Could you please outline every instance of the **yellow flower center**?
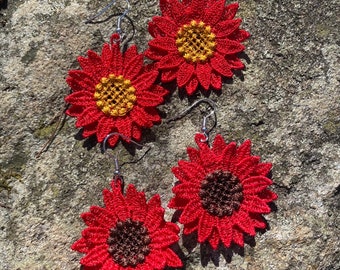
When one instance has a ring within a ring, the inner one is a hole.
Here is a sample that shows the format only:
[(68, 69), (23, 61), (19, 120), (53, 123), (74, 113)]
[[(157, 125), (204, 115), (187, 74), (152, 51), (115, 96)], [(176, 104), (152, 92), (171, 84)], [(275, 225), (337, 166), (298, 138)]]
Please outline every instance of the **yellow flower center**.
[(122, 75), (117, 76), (111, 73), (108, 77), (109, 78), (103, 77), (100, 81), (95, 88), (94, 98), (96, 102), (97, 107), (106, 115), (115, 117), (119, 116), (123, 116), (127, 114), (133, 107), (137, 99), (135, 94), (136, 90), (131, 84), (130, 80), (125, 79)]
[(200, 21), (200, 22), (193, 20), (190, 23), (183, 26), (181, 28), (177, 33), (176, 44), (179, 52), (187, 61), (194, 62), (204, 62), (213, 56), (214, 51), (216, 46), (215, 38), (215, 34), (211, 30), (211, 26), (206, 26), (204, 22)]

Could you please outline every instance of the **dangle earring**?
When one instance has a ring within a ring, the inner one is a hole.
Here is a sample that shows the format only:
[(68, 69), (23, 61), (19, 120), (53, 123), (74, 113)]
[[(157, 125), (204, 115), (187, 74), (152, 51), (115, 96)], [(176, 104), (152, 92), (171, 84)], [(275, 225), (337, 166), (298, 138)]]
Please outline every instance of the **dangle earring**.
[(243, 69), (244, 65), (240, 60), (237, 55), (245, 49), (241, 43), (251, 35), (248, 32), (239, 28), (242, 20), (234, 18), (238, 8), (238, 3), (233, 3), (225, 6), (226, 0), (209, 1), (195, 0), (186, 1), (172, 0), (160, 0), (160, 8), (163, 16), (155, 16), (149, 24), (149, 32), (153, 38), (149, 43), (149, 48), (146, 52), (146, 56), (156, 62), (161, 73), (161, 78), (162, 82), (167, 83), (176, 80), (179, 88), (184, 88), (189, 96), (196, 92), (199, 85), (207, 91), (211, 88), (221, 91), (223, 78), (232, 78), (234, 71)]
[[(182, 117), (195, 107), (201, 103), (207, 103), (212, 109), (208, 116), (204, 117), (201, 133), (195, 134), (195, 139), (198, 149), (189, 147), (187, 149), (189, 161), (180, 160), (177, 167), (172, 168), (172, 171), (179, 182), (172, 189), (175, 195), (169, 203), (168, 207), (180, 210), (179, 222), (184, 225), (183, 235), (197, 233), (199, 243), (208, 242), (215, 251), (221, 242), (227, 249), (233, 243), (241, 247), (244, 247), (244, 235), (256, 236), (256, 229), (266, 229), (266, 223), (261, 214), (270, 214), (271, 210), (268, 204), (277, 199), (277, 195), (267, 188), (274, 182), (267, 177), (273, 164), (260, 162), (260, 157), (251, 155), (251, 141), (247, 140), (239, 146), (234, 142), (226, 143), (220, 134), (216, 135), (211, 147), (209, 147), (209, 133), (216, 124), (216, 107), (214, 102), (208, 99), (201, 99), (196, 102), (180, 116), (169, 120), (168, 122)], [(207, 120), (214, 115), (214, 122), (211, 128), (207, 129)]]
[[(143, 128), (151, 128), (155, 123), (159, 123), (161, 119), (156, 108), (159, 104), (163, 103), (163, 97), (169, 92), (160, 86), (155, 84), (159, 72), (150, 65), (144, 65), (143, 60), (145, 54), (139, 54), (135, 45), (131, 46), (124, 52), (121, 51), (121, 42), (127, 35), (121, 27), (122, 20), (126, 18), (132, 23), (131, 19), (127, 15), (131, 7), (129, 1), (125, 0), (128, 6), (125, 10), (118, 18), (116, 32), (111, 36), (110, 44), (104, 44), (100, 55), (90, 50), (87, 53), (87, 57), (77, 57), (82, 70), (70, 70), (66, 81), (73, 91), (73, 92), (64, 99), (71, 105), (65, 114), (78, 118), (75, 124), (77, 128), (82, 128), (82, 137), (85, 138), (92, 136), (96, 137), (97, 142), (101, 143), (107, 135), (113, 132), (124, 134), (123, 140), (128, 142), (132, 139), (139, 141), (141, 138)], [(96, 15), (86, 22), (99, 23), (92, 21), (103, 13), (116, 2), (113, 1)], [(116, 135), (108, 139), (108, 144), (111, 148), (116, 145), (120, 137)]]
[[(174, 267), (182, 267), (182, 262), (170, 247), (179, 240), (179, 229), (177, 225), (164, 220), (164, 210), (161, 205), (160, 196), (156, 193), (147, 203), (144, 192), (137, 191), (133, 184), (129, 184), (124, 195), (124, 182), (121, 173), (117, 155), (114, 160), (115, 166), (115, 171), (113, 179), (111, 182), (111, 190), (103, 189), (103, 195), (104, 207), (95, 206), (91, 206), (89, 212), (85, 212), (81, 216), (87, 226), (82, 232), (82, 237), (73, 244), (71, 248), (86, 255), (79, 261), (85, 269), (131, 269), (136, 269), (140, 270), (145, 269), (163, 269), (167, 266)], [(106, 150), (106, 145), (112, 136), (119, 136), (126, 139), (123, 134), (113, 133), (106, 136), (103, 143), (103, 149)], [(142, 146), (131, 139), (129, 140), (138, 146)]]

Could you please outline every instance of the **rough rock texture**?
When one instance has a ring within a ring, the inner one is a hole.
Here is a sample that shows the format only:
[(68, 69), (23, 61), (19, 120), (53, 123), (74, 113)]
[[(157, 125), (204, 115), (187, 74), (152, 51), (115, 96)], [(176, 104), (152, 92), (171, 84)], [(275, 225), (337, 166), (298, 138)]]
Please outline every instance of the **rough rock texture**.
[[(180, 244), (186, 257), (186, 269), (266, 269), (340, 269), (339, 234), (340, 135), (339, 40), (339, 4), (337, 0), (285, 0), (241, 0), (238, 16), (244, 19), (243, 25), (253, 36), (246, 44), (246, 53), (243, 57), (248, 69), (224, 84), (221, 94), (211, 93), (209, 97), (217, 102), (219, 123), (211, 136), (221, 133), (225, 138), (239, 142), (249, 138), (253, 141), (253, 153), (262, 156), (262, 160), (275, 163), (272, 175), (275, 182), (273, 190), (278, 193), (277, 210), (266, 217), (271, 229), (257, 235), (254, 243), (241, 250), (200, 258), (200, 245), (190, 252)], [(101, 191), (108, 186), (113, 173), (113, 162), (108, 155), (102, 155), (98, 145), (91, 147), (84, 146), (84, 141), (75, 139), (74, 119), (68, 118), (47, 152), (36, 158), (36, 154), (52, 134), (64, 104), (63, 99), (70, 91), (64, 80), (68, 70), (78, 68), (76, 57), (91, 49), (98, 51), (114, 30), (115, 20), (99, 25), (85, 25), (84, 20), (99, 10), (108, 1), (72, 0), (19, 0), (9, 1), (7, 9), (0, 10), (0, 89), (1, 93), (0, 126), (0, 269), (78, 269), (81, 255), (70, 250), (70, 245), (79, 237), (84, 225), (78, 215), (92, 204), (102, 205)], [(169, 124), (164, 123), (145, 132), (143, 142), (153, 149), (137, 164), (123, 166), (126, 181), (144, 189), (149, 199), (155, 192), (160, 193), (164, 207), (171, 196), (171, 188), (175, 181), (170, 169), (180, 159), (186, 159), (186, 146), (194, 146), (193, 136), (200, 126), (200, 110), (196, 109), (187, 117)], [(136, 34), (133, 40), (144, 51), (150, 38), (145, 26), (152, 16), (159, 14), (157, 1), (133, 1), (130, 15), (136, 26)], [(186, 108), (191, 100), (175, 91), (160, 109), (167, 118)], [(121, 160), (133, 158), (121, 144)], [(118, 7), (112, 9), (113, 14), (126, 2), (119, 1)], [(172, 212), (167, 210), (166, 218), (171, 220)]]

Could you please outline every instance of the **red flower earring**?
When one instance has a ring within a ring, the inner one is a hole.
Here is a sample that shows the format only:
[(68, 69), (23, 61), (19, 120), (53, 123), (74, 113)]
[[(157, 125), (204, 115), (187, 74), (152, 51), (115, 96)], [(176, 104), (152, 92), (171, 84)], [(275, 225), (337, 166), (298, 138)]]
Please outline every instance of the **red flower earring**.
[(242, 19), (234, 19), (236, 13), (238, 9), (238, 2), (225, 6), (225, 0), (188, 0), (180, 2), (177, 0), (160, 0), (160, 7), (162, 12), (162, 16), (155, 16), (149, 24), (149, 31), (154, 39), (149, 42), (149, 48), (146, 52), (146, 56), (158, 63), (158, 67), (161, 72), (161, 78), (162, 82), (169, 82), (176, 79), (179, 87), (184, 87), (189, 95), (195, 93), (199, 84), (206, 90), (211, 87), (217, 90), (221, 90), (223, 77), (232, 78), (234, 70), (239, 70), (244, 68), (244, 64), (238, 59), (238, 54), (244, 50), (244, 46), (240, 44), (250, 36), (248, 32), (239, 28)]
[[(103, 191), (104, 207), (94, 206), (90, 206), (90, 211), (80, 215), (88, 227), (82, 231), (82, 237), (73, 244), (71, 248), (74, 250), (86, 254), (80, 261), (84, 269), (108, 270), (135, 269), (139, 270), (148, 269), (153, 269), (158, 270), (163, 269), (167, 266), (174, 267), (181, 267), (182, 263), (178, 256), (169, 248), (172, 244), (177, 243), (179, 230), (176, 224), (164, 221), (164, 210), (161, 205), (160, 197), (158, 194), (154, 196), (147, 202), (144, 193), (137, 191), (134, 185), (130, 184), (127, 188), (126, 194), (123, 193), (123, 179), (119, 170), (118, 160), (114, 159), (116, 167), (115, 176), (111, 183), (111, 190), (105, 189)], [(110, 137), (123, 135), (114, 133), (108, 135), (105, 139), (103, 144), (105, 152), (105, 146)]]
[[(220, 242), (227, 248), (233, 243), (239, 246), (244, 247), (244, 233), (254, 237), (257, 229), (264, 229), (266, 225), (262, 215), (272, 212), (268, 204), (277, 199), (277, 195), (267, 188), (273, 183), (267, 176), (272, 167), (272, 163), (260, 163), (260, 157), (251, 155), (251, 143), (249, 139), (238, 147), (235, 142), (227, 143), (219, 133), (210, 148), (208, 144), (208, 138), (209, 132), (206, 128), (207, 117), (205, 117), (202, 132), (194, 137), (199, 149), (187, 147), (189, 161), (180, 160), (172, 170), (179, 182), (173, 189), (175, 195), (169, 203), (170, 208), (181, 210), (179, 222), (184, 224), (184, 235), (197, 232), (199, 243), (209, 242), (213, 249), (217, 249)], [(214, 109), (215, 105), (211, 100), (203, 99), (193, 104), (190, 109), (202, 102), (209, 103)], [(214, 110), (210, 115), (215, 114)]]
[[(142, 128), (151, 128), (154, 123), (158, 123), (161, 119), (156, 108), (159, 105), (163, 102), (163, 98), (168, 92), (160, 86), (155, 84), (156, 79), (158, 75), (158, 71), (143, 64), (143, 60), (144, 54), (138, 54), (136, 46), (132, 46), (123, 53), (120, 50), (120, 41), (123, 35), (120, 26), (121, 21), (126, 15), (129, 9), (126, 9), (123, 14), (119, 17), (118, 22), (117, 33), (112, 35), (110, 44), (104, 44), (101, 55), (89, 50), (88, 57), (77, 57), (82, 70), (70, 70), (66, 80), (73, 92), (64, 99), (72, 106), (65, 112), (69, 115), (77, 118), (76, 125), (77, 128), (83, 128), (82, 135), (84, 138), (95, 135), (100, 144), (108, 134), (112, 132), (117, 132), (122, 134), (128, 139), (140, 140)], [(109, 143), (110, 146), (115, 146), (120, 136), (115, 136), (110, 138)]]

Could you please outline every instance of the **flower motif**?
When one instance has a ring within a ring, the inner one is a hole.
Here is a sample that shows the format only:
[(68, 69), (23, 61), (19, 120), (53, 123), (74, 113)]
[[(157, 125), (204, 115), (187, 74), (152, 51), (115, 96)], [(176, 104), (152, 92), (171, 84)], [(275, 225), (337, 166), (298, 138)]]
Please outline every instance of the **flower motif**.
[[(77, 118), (76, 127), (83, 128), (83, 137), (88, 137), (92, 135), (96, 135), (98, 142), (102, 142), (109, 133), (116, 132), (123, 134), (125, 138), (139, 140), (141, 139), (141, 128), (151, 128), (155, 122), (159, 122), (161, 119), (157, 111), (156, 107), (163, 102), (163, 96), (168, 92), (163, 88), (154, 84), (159, 71), (143, 65), (143, 54), (138, 54), (136, 46), (132, 46), (123, 54), (120, 52), (119, 43), (113, 41), (118, 37), (114, 34), (111, 38), (111, 45), (104, 44), (101, 55), (99, 55), (89, 49), (88, 53), (88, 57), (79, 57), (78, 60), (82, 70), (70, 70), (66, 80), (73, 92), (64, 99), (72, 106), (65, 112), (69, 115)], [(111, 137), (108, 141), (109, 145), (112, 147), (118, 142), (119, 135)]]
[(162, 269), (166, 266), (174, 267), (178, 267), (182, 266), (182, 262), (170, 248), (170, 245), (178, 241), (179, 228), (176, 224), (164, 221), (164, 210), (161, 206), (160, 195), (155, 195), (146, 203), (145, 193), (137, 191), (134, 185), (129, 185), (125, 197), (122, 193), (121, 185), (114, 181), (111, 182), (112, 191), (105, 189), (103, 192), (105, 207), (91, 206), (90, 211), (80, 215), (88, 227), (82, 231), (82, 237), (72, 245), (72, 249), (87, 255), (80, 260), (84, 270), (89, 269), (121, 270), (125, 269), (130, 270), (135, 269), (139, 270), (146, 269)]
[(260, 157), (250, 155), (251, 143), (248, 139), (238, 148), (234, 142), (227, 144), (221, 135), (217, 135), (211, 148), (202, 141), (205, 137), (200, 133), (194, 138), (200, 149), (187, 148), (190, 161), (179, 160), (178, 166), (171, 169), (180, 182), (173, 188), (174, 196), (168, 206), (182, 211), (178, 221), (184, 225), (184, 234), (189, 234), (198, 231), (198, 242), (202, 243), (208, 241), (213, 249), (217, 249), (220, 241), (228, 248), (232, 242), (242, 247), (244, 246), (244, 233), (254, 236), (256, 228), (262, 229), (267, 226), (261, 214), (269, 214), (271, 210), (268, 203), (278, 198), (276, 194), (266, 188), (273, 183), (270, 179), (266, 177), (272, 167), (271, 163), (260, 163)]
[(158, 61), (158, 67), (161, 72), (161, 78), (162, 82), (169, 82), (177, 79), (177, 83), (179, 87), (185, 87), (189, 96), (195, 92), (199, 84), (207, 91), (210, 87), (220, 90), (222, 86), (222, 77), (227, 77), (231, 78), (234, 70), (244, 69), (244, 65), (236, 55), (245, 49), (241, 42), (245, 40), (250, 36), (248, 32), (239, 28), (242, 19), (234, 19), (236, 13), (238, 9), (238, 2), (225, 6), (225, 0), (185, 0), (181, 2), (177, 0), (160, 0), (160, 7), (162, 12), (162, 16), (155, 16), (149, 24), (149, 32), (155, 38), (149, 42), (149, 48), (146, 52), (146, 56), (153, 60)]

